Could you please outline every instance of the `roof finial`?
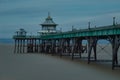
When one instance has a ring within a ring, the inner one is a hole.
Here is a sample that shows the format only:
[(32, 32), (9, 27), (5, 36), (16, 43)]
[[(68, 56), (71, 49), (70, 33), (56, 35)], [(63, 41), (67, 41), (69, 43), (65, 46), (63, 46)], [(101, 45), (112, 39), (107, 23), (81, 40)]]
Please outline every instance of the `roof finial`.
[(113, 17), (113, 26), (115, 26), (115, 21), (116, 23), (115, 18), (115, 17)]
[(50, 12), (48, 12), (48, 16), (50, 16)]
[(74, 27), (72, 24), (72, 32), (74, 28)]
[(50, 12), (48, 12), (48, 17), (50, 17)]
[(88, 29), (90, 29), (90, 24), (92, 23), (88, 22)]

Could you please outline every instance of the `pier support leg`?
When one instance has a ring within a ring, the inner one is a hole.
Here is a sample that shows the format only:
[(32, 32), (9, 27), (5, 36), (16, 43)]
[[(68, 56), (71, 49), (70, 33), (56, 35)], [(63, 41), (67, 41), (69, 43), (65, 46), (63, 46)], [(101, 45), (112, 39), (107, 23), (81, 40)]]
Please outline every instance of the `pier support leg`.
[(17, 53), (19, 53), (19, 40), (17, 40), (18, 44), (17, 45)]
[(72, 61), (74, 58), (74, 56), (76, 52), (79, 56), (79, 58), (81, 58), (81, 54), (83, 49), (82, 48), (82, 39), (80, 38), (74, 38), (72, 41)]
[(25, 53), (25, 38), (23, 41), (23, 53)]
[(20, 53), (22, 53), (22, 40), (20, 40)]
[(120, 43), (120, 37), (116, 35), (117, 36), (111, 37), (110, 41), (112, 45), (112, 69), (114, 69), (118, 64), (118, 54), (117, 56), (118, 52), (118, 51)]
[(54, 55), (56, 51), (56, 40), (52, 40), (51, 45), (51, 51), (52, 55)]
[(17, 40), (15, 38), (15, 44), (14, 49), (14, 53), (16, 53), (16, 42)]
[(70, 56), (70, 39), (65, 39), (64, 42), (64, 53), (66, 53), (66, 56)]
[(94, 60), (96, 61), (97, 60), (96, 51), (97, 39), (98, 38), (94, 38), (90, 37), (88, 40), (88, 65), (90, 63), (90, 59), (92, 50), (93, 48), (94, 54)]
[(64, 50), (63, 48), (64, 46), (64, 40), (62, 38), (60, 41), (60, 56), (61, 58)]
[(41, 51), (41, 47), (40, 38), (39, 40), (38, 50), (39, 54)]
[(96, 61), (97, 60), (96, 49), (96, 44), (98, 43), (95, 43), (93, 47), (94, 53), (94, 60)]
[(78, 42), (78, 50), (79, 56), (81, 59), (82, 47), (82, 41), (81, 38)]
[(91, 40), (89, 40), (88, 43), (88, 65), (90, 63), (90, 59), (92, 48)]
[(74, 56), (75, 50), (75, 38), (73, 38), (72, 41), (72, 60), (74, 60)]

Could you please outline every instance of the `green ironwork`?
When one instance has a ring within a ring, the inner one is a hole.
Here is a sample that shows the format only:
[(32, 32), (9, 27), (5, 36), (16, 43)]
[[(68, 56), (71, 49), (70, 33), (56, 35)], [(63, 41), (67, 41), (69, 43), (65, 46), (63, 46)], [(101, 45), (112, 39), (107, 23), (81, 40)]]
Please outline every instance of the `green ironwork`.
[(56, 34), (52, 34), (41, 36), (42, 39), (53, 39), (64, 38), (68, 38), (81, 37), (97, 36), (103, 36), (116, 35), (120, 35), (120, 24), (118, 25), (113, 26), (113, 25), (101, 27), (95, 28), (85, 29), (74, 31), (65, 32)]
[(99, 27), (95, 28), (85, 29), (73, 31), (63, 32), (54, 34), (50, 34), (38, 36), (13, 36), (13, 38), (33, 38), (48, 39), (54, 39), (67, 38), (82, 37), (97, 36), (103, 36), (116, 35), (120, 35), (120, 24), (116, 25), (114, 25)]

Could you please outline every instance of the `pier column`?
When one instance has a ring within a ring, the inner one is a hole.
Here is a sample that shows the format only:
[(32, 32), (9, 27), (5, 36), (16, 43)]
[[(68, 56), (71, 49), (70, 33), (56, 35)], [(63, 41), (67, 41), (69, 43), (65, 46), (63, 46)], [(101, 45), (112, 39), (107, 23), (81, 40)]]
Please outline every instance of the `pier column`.
[(29, 39), (27, 39), (27, 45), (26, 43), (27, 47), (27, 54), (28, 52), (28, 51)]
[(93, 48), (94, 54), (94, 60), (96, 61), (97, 60), (96, 51), (97, 39), (98, 38), (92, 37), (94, 38), (90, 37), (88, 40), (88, 65), (90, 63), (90, 59), (92, 50)]
[(23, 39), (23, 54), (25, 51), (25, 39)]
[(81, 59), (81, 54), (83, 50), (82, 41), (82, 39), (80, 39), (77, 41), (78, 45), (78, 50), (79, 56)]
[(70, 48), (70, 39), (67, 39), (67, 45), (66, 46), (68, 55), (70, 56), (71, 49)]
[(41, 48), (41, 52), (44, 53), (45, 53), (45, 40), (42, 40)]
[(43, 48), (45, 54), (46, 52), (46, 40), (44, 40), (43, 44)]
[(74, 55), (77, 53), (81, 59), (82, 47), (82, 39), (78, 38), (74, 38), (73, 40), (72, 38), (72, 48), (71, 46), (72, 50), (72, 61), (74, 59)]
[(61, 39), (60, 42), (60, 56), (61, 58), (64, 51), (64, 39)]
[(61, 43), (62, 39), (58, 39), (57, 42), (57, 54), (60, 55), (61, 53)]
[(58, 54), (59, 50), (59, 39), (56, 39), (55, 48), (56, 49), (55, 53)]
[(14, 41), (15, 41), (14, 49), (14, 53), (16, 53), (16, 49), (17, 45), (16, 47), (17, 42), (16, 38)]
[(34, 51), (34, 39), (32, 37), (31, 49), (32, 54)]
[(51, 53), (52, 40), (50, 39), (48, 40), (46, 40), (45, 45), (45, 53)]
[(20, 39), (20, 53), (22, 53), (22, 39)]
[(53, 39), (52, 41), (51, 48), (51, 52), (53, 56), (56, 52), (56, 39)]
[(16, 41), (18, 42), (17, 47), (17, 53), (19, 53), (19, 39)]
[(37, 48), (36, 39), (34, 39), (34, 43), (33, 44), (34, 48), (34, 52), (37, 52)]
[(39, 45), (38, 41), (40, 40), (36, 39), (36, 52), (39, 53)]
[(116, 36), (118, 35), (111, 37), (110, 41), (112, 45), (112, 68), (113, 70), (116, 66), (117, 68), (118, 62), (118, 57), (117, 53), (118, 55), (118, 51), (120, 44), (120, 36)]
[(39, 39), (38, 51), (40, 54), (41, 52), (41, 40)]
[(76, 44), (75, 46), (76, 39), (74, 37), (72, 40), (72, 47), (71, 45), (72, 53), (72, 61), (74, 58), (75, 48)]

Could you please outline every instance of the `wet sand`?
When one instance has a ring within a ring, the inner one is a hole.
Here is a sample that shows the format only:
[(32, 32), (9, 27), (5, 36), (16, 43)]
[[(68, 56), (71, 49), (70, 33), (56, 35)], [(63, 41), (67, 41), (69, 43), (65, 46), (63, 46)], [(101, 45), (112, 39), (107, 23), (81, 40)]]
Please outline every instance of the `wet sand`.
[[(87, 64), (86, 58), (84, 60), (76, 59), (73, 61), (68, 57), (64, 57), (60, 58), (59, 56), (54, 56), (42, 54), (14, 54), (13, 51), (13, 45), (1, 44), (0, 45), (0, 80), (120, 80), (120, 68), (113, 70), (111, 70), (111, 62), (92, 62), (89, 64)], [(104, 60), (102, 59), (110, 60), (111, 58), (110, 53), (108, 56), (107, 52), (105, 55), (104, 52), (100, 51), (97, 56), (98, 56), (98, 59)], [(86, 57), (87, 54), (83, 54), (83, 57)], [(110, 50), (112, 50), (108, 48), (108, 54)]]

